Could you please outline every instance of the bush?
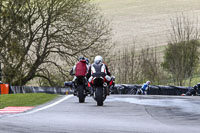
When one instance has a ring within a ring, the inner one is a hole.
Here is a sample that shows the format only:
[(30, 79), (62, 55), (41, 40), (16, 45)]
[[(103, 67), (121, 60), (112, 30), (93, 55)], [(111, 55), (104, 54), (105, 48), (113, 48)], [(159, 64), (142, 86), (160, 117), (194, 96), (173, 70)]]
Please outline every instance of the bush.
[(196, 69), (198, 64), (198, 57), (199, 53), (198, 51), (198, 47), (200, 44), (200, 42), (197, 40), (193, 40), (189, 41), (184, 41), (177, 43), (169, 43), (164, 53), (164, 60), (161, 66), (171, 74), (175, 84), (180, 85), (184, 85), (184, 80), (185, 80), (192, 77), (193, 73)]

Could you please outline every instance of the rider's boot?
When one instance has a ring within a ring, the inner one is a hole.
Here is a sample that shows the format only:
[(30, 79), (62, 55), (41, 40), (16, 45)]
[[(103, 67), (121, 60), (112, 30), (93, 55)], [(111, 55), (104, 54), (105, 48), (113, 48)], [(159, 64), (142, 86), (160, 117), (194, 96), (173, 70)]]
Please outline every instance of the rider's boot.
[(109, 97), (110, 93), (110, 89), (108, 85), (107, 90), (107, 94)]
[(73, 95), (74, 93), (74, 96), (77, 96), (77, 89), (75, 85), (75, 82), (73, 82), (72, 87), (74, 91)]
[(93, 96), (94, 92), (92, 87), (89, 87), (90, 92), (90, 96)]

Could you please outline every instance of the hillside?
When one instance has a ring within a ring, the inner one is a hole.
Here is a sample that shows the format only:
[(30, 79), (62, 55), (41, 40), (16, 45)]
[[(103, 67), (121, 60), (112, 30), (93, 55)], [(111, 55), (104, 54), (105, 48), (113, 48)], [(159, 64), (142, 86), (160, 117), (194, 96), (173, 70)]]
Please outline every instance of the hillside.
[(141, 48), (147, 45), (154, 46), (161, 46), (166, 45), (168, 40), (167, 34), (169, 31), (170, 23), (169, 19), (178, 14), (182, 13), (192, 18), (195, 18), (200, 15), (200, 0), (93, 0), (95, 4), (96, 4), (102, 9), (102, 13), (106, 16), (105, 17), (111, 21), (111, 25), (113, 29), (112, 34), (113, 34), (112, 39), (113, 42), (116, 42), (116, 48), (118, 49), (127, 45), (133, 45), (132, 41), (136, 41), (136, 48)]

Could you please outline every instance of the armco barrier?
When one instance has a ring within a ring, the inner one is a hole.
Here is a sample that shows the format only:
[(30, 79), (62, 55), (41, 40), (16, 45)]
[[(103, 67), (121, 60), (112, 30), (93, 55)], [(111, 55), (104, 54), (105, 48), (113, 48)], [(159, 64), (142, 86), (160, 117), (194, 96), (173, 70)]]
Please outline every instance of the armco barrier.
[[(72, 94), (73, 92), (72, 87), (72, 83), (70, 82), (65, 82), (65, 87), (42, 87), (24, 86), (11, 86), (10, 89), (10, 93), (44, 93), (57, 94), (61, 94), (63, 95), (67, 93), (68, 94)], [(151, 95), (180, 95), (187, 92), (191, 87), (172, 86), (160, 86), (162, 85), (157, 86), (151, 85), (148, 91), (148, 94)], [(136, 94), (137, 89), (141, 88), (141, 85), (133, 84), (116, 84), (114, 88), (112, 90), (112, 94), (129, 94), (133, 95)]]

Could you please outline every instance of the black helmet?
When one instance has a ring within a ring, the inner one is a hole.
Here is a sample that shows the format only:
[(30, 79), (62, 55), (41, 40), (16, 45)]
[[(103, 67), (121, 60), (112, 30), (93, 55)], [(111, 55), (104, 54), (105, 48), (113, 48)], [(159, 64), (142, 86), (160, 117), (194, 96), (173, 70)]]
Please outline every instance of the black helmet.
[(198, 88), (198, 86), (196, 85), (192, 87), (194, 88), (192, 89), (197, 90)]
[(79, 56), (79, 61), (84, 60), (85, 60), (84, 56)]
[(197, 89), (200, 89), (200, 83), (197, 84)]

